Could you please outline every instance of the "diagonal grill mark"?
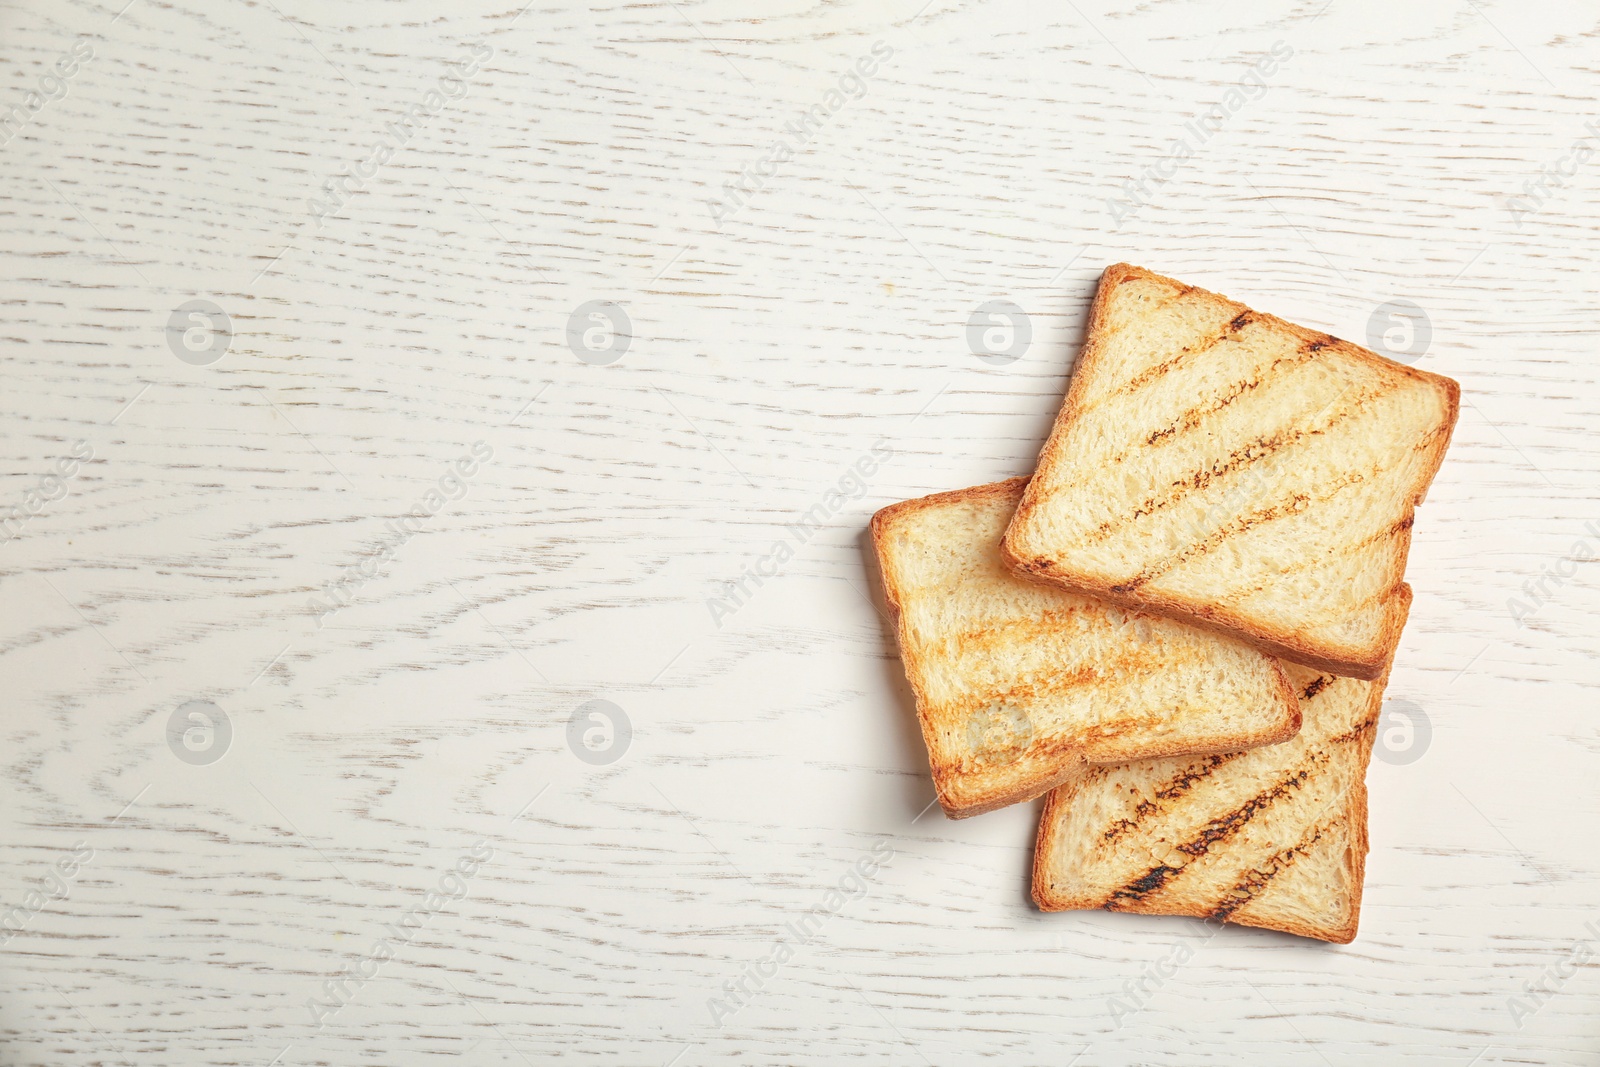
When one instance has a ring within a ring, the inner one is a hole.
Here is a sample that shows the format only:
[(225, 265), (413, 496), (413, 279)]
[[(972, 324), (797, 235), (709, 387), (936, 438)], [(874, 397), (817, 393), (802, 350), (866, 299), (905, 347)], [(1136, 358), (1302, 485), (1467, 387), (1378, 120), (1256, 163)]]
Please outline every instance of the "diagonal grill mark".
[(1414, 513), (1398, 520), (1385, 529), (1377, 532), (1352, 547), (1351, 551), (1360, 548), (1365, 548), (1379, 541), (1397, 536), (1412, 527), (1414, 523)]
[[(1342, 556), (1358, 555), (1363, 550), (1380, 541), (1396, 536), (1414, 523), (1414, 517), (1408, 517), (1348, 547), (1341, 547), (1340, 552)], [(1323, 566), (1323, 559), (1312, 555), (1306, 555), (1279, 570), (1274, 577), (1280, 583), (1290, 575)], [(1394, 586), (1388, 586), (1366, 595), (1352, 607), (1351, 614), (1357, 613), (1367, 605), (1390, 596), (1394, 590)], [(1264, 591), (1259, 588), (1255, 592)]]
[(1422, 452), (1427, 452), (1431, 451), (1434, 439), (1452, 433), (1453, 424), (1446, 423), (1433, 427), (1421, 436), (1413, 447), (1413, 451)]
[[(1363, 550), (1377, 542), (1396, 538), (1413, 526), (1415, 516), (1407, 516), (1357, 543), (1343, 548), (1340, 553), (1341, 556), (1357, 555)], [(1385, 599), (1393, 593), (1395, 585), (1378, 588), (1366, 594), (1348, 608), (1351, 615), (1357, 614), (1374, 602)]]
[(1202, 770), (1187, 769), (1158, 790), (1155, 795), (1162, 800), (1173, 800), (1187, 792), (1198, 782), (1208, 776), (1216, 769), (1238, 758), (1242, 753), (1230, 753), (1211, 756), (1206, 760)]
[[(1194, 429), (1208, 417), (1231, 405), (1236, 400), (1259, 387), (1263, 378), (1259, 377), (1234, 383), (1220, 400), (1192, 408), (1180, 414), (1169, 427), (1149, 434), (1144, 442), (1148, 446), (1157, 444), (1166, 439)], [(1306, 361), (1302, 354), (1297, 353), (1297, 357), (1284, 357), (1267, 368), (1268, 372), (1276, 371), (1281, 363), (1293, 360), (1297, 363)]]
[[(1229, 336), (1229, 330), (1225, 327), (1198, 349), (1182, 348), (1178, 355), (1154, 367), (1148, 369), (1104, 396), (1084, 404), (1082, 411), (1086, 412), (1098, 407), (1111, 400), (1137, 391), (1150, 381), (1163, 375), (1180, 362), (1204, 353)], [(1182, 299), (1196, 290), (1191, 286), (1183, 286), (1179, 291), (1158, 302), (1154, 308), (1143, 309), (1141, 317), (1148, 317), (1159, 313), (1169, 305)], [(1109, 336), (1113, 336), (1126, 330), (1126, 326), (1110, 331)]]
[(1177, 291), (1162, 299), (1154, 308), (1146, 309), (1145, 315), (1158, 313), (1169, 305), (1175, 303), (1196, 291), (1194, 286), (1181, 283), (1177, 283), (1179, 287)]
[(1294, 845), (1275, 854), (1261, 867), (1251, 870), (1224, 894), (1211, 914), (1210, 918), (1224, 921), (1250, 901), (1275, 878), (1289, 868), (1301, 856), (1308, 855), (1310, 850), (1323, 836), (1324, 827), (1314, 825), (1311, 830)]
[[(1308, 855), (1310, 850), (1340, 816), (1336, 816), (1321, 826), (1315, 821), (1296, 844), (1271, 857), (1263, 867), (1252, 870), (1223, 895), (1211, 917), (1224, 921), (1256, 896), (1270, 881), (1289, 867), (1301, 856)], [(1331, 760), (1333, 746), (1357, 742), (1363, 734), (1376, 728), (1377, 717), (1369, 717), (1348, 732), (1329, 738), (1324, 753)], [(1330, 675), (1312, 682), (1312, 687), (1325, 680), (1334, 681)], [(1348, 796), (1348, 788), (1341, 795)]]
[(1166, 375), (1181, 362), (1202, 356), (1237, 332), (1236, 323), (1245, 316), (1240, 316), (1213, 334), (1204, 344), (1197, 348), (1184, 346), (1177, 355), (1136, 375), (1096, 404), (1100, 404), (1114, 398), (1123, 397), (1138, 391), (1151, 382)]
[(1022, 734), (1018, 736), (997, 738), (993, 745), (986, 740), (967, 756), (939, 759), (938, 772), (952, 777), (974, 773), (988, 774), (1015, 772), (1027, 762), (1043, 768), (1061, 769), (1064, 758), (1082, 761), (1087, 746), (1100, 737), (1124, 735), (1132, 730), (1146, 731), (1150, 725), (1148, 717), (1125, 717), (1092, 724), (1092, 733), (1086, 728)]
[(998, 704), (1024, 705), (1035, 703), (1041, 696), (1058, 694), (1095, 684), (1101, 680), (1105, 672), (1126, 669), (1128, 661), (1115, 662), (1109, 667), (1100, 666), (1086, 667), (1055, 676), (1044, 683), (1025, 681), (1004, 689), (989, 689), (946, 702), (937, 709), (937, 717), (941, 719), (948, 717), (964, 720), (980, 710)]
[[(970, 715), (974, 710), (997, 702), (1031, 704), (1042, 696), (1053, 695), (1105, 681), (1136, 676), (1148, 662), (1151, 644), (1142, 642), (1136, 647), (1128, 644), (1121, 653), (1097, 658), (1093, 665), (1067, 671), (1058, 668), (1038, 681), (1026, 680), (1004, 688), (987, 688), (938, 704), (938, 714)], [(980, 630), (957, 634), (940, 642), (929, 642), (924, 646), (928, 652), (939, 651), (951, 659), (959, 659), (964, 655), (981, 655), (987, 650), (981, 646), (1008, 640), (1030, 640), (1029, 631), (1035, 632), (1032, 641), (1043, 641), (1036, 632), (1047, 629), (1031, 618)], [(1169, 647), (1164, 642), (1159, 644), (1162, 666), (1168, 670), (1198, 662), (1204, 655), (1203, 650), (1179, 644)], [(1091, 614), (1098, 609), (1086, 608), (1044, 613), (1067, 618), (1080, 613)]]
[(1304, 510), (1310, 501), (1309, 495), (1296, 493), (1287, 503), (1270, 507), (1242, 517), (1200, 543), (1192, 546), (1162, 562), (1154, 564), (1127, 581), (1110, 586), (1112, 593), (1127, 593), (1135, 590), (1190, 559), (1205, 554), (1231, 536), (1245, 531), (1253, 526)]
[(1310, 700), (1337, 679), (1332, 675), (1320, 675), (1305, 687), (1300, 694), (1300, 700)]
[[(1244, 753), (1230, 753), (1210, 756), (1197, 765), (1190, 765), (1155, 791), (1156, 801), (1172, 801), (1186, 793), (1199, 782), (1208, 777), (1218, 768), (1237, 758)], [(1145, 799), (1136, 806), (1132, 817), (1119, 820), (1104, 832), (1103, 838), (1107, 843), (1136, 828), (1143, 822), (1166, 810), (1165, 805)]]
[[(948, 701), (938, 706), (936, 714), (941, 718), (947, 716), (968, 717), (977, 711), (995, 704), (1010, 704), (1027, 707), (1038, 703), (1040, 699), (1103, 683), (1108, 679), (1124, 678), (1136, 675), (1146, 660), (1141, 653), (1130, 651), (1121, 655), (1097, 659), (1094, 665), (1052, 675), (1041, 681), (1023, 681), (1002, 689), (987, 689)], [(1185, 659), (1175, 650), (1164, 661), (1164, 665), (1177, 666), (1199, 659), (1199, 653), (1193, 652)]]
[(1354, 743), (1360, 740), (1364, 734), (1376, 729), (1378, 721), (1377, 717), (1369, 717), (1348, 731), (1330, 738), (1328, 742), (1329, 746)]
[(1101, 907), (1105, 910), (1115, 911), (1122, 900), (1139, 900), (1148, 894), (1161, 889), (1173, 875), (1180, 873), (1182, 867), (1172, 867), (1162, 864), (1154, 867), (1138, 878), (1112, 893)]
[[(1268, 457), (1308, 438), (1319, 436), (1357, 414), (1355, 404), (1321, 424), (1297, 429), (1287, 428), (1275, 434), (1258, 437), (1211, 466), (1171, 483), (1171, 490), (1164, 496), (1151, 496), (1126, 516), (1118, 516), (1101, 524), (1088, 539), (1090, 544), (1100, 543), (1124, 527), (1140, 518), (1175, 506), (1192, 493), (1203, 490), (1219, 478), (1255, 464)], [(1163, 435), (1194, 428), (1208, 416), (1225, 407), (1260, 384), (1261, 378), (1236, 384), (1223, 400), (1207, 409), (1195, 408), (1185, 413), (1173, 427), (1150, 436), (1148, 443), (1152, 444)], [(1283, 363), (1293, 361), (1297, 367), (1307, 361), (1303, 350), (1277, 360), (1268, 369), (1268, 374)], [(1358, 404), (1368, 404), (1386, 394), (1384, 390), (1359, 398)], [(1121, 456), (1110, 462), (1121, 462)]]
[[(1303, 788), (1311, 778), (1316, 767), (1303, 765), (1287, 778), (1225, 815), (1213, 820), (1193, 839), (1176, 847), (1177, 851), (1192, 859), (1205, 855), (1213, 845), (1231, 838), (1240, 832), (1258, 812), (1297, 789)], [(1148, 894), (1163, 887), (1172, 876), (1181, 872), (1185, 868), (1159, 864), (1110, 895), (1103, 906), (1107, 910), (1115, 910), (1118, 903), (1124, 900), (1138, 901)], [(1309, 764), (1327, 765), (1327, 753), (1312, 753)]]
[(1099, 607), (1086, 604), (1084, 606), (1059, 609), (1044, 609), (1026, 617), (1000, 619), (992, 625), (979, 627), (924, 641), (929, 650), (940, 650), (952, 655), (958, 655), (970, 645), (981, 645), (1000, 641), (1017, 635), (1017, 631), (1038, 631), (1060, 628), (1075, 618), (1099, 614)]
[(1128, 593), (1190, 560), (1209, 553), (1229, 538), (1242, 534), (1254, 527), (1303, 511), (1313, 503), (1325, 503), (1343, 490), (1381, 472), (1375, 465), (1369, 473), (1354, 472), (1332, 484), (1330, 491), (1314, 498), (1306, 493), (1296, 493), (1286, 501), (1243, 515), (1203, 541), (1188, 547), (1164, 561), (1153, 564), (1130, 580), (1109, 587), (1112, 593)]
[(1127, 516), (1109, 520), (1097, 528), (1090, 543), (1099, 543), (1122, 527), (1141, 518), (1174, 506), (1190, 493), (1204, 489), (1219, 478), (1248, 466), (1307, 437), (1327, 431), (1325, 426), (1319, 429), (1309, 429), (1259, 437), (1233, 452), (1218, 463), (1171, 484), (1177, 490), (1162, 497), (1151, 497), (1144, 501)]

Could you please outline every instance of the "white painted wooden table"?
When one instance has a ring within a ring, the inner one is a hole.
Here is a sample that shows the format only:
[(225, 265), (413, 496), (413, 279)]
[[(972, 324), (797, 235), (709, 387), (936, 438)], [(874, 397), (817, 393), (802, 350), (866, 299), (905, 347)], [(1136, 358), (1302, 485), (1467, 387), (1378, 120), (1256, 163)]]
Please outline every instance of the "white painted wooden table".
[[(1496, 2), (1209, 4), (876, 3), (374, 4), (338, 0), (26, 0), (0, 13), (3, 233), (0, 693), (0, 1064), (201, 1065), (620, 1063), (1600, 1064), (1600, 729), (1597, 725), (1600, 510), (1595, 229), (1600, 226), (1599, 29), (1577, 6)], [(1372, 852), (1360, 938), (1346, 949), (1182, 920), (1035, 912), (1025, 895), (1036, 804), (954, 825), (936, 812), (898, 663), (873, 606), (862, 528), (883, 503), (1027, 472), (1061, 396), (1099, 270), (1127, 258), (1356, 341), (1386, 343), (1463, 382), (1466, 403), (1454, 446), (1418, 522), (1409, 575), (1418, 592), (1390, 690), (1395, 716), (1372, 768)], [(1021, 352), (1013, 363), (975, 356), (968, 325), (986, 302), (1012, 301), (1027, 320), (979, 319), (977, 341)], [(620, 709), (628, 730), (571, 720), (595, 699)], [(797, 948), (789, 925), (820, 906), (828, 918)]]

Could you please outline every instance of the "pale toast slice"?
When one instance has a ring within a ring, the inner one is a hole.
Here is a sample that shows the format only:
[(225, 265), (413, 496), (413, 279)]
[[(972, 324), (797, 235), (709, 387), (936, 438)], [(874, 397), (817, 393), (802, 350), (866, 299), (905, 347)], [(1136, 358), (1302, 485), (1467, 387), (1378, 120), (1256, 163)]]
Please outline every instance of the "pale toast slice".
[(1094, 301), (1085, 348), (1035, 475), (1003, 540), (1010, 565), (1063, 587), (1229, 634), (1290, 661), (1361, 679), (1378, 678), (1398, 641), (1402, 611), (1399, 593), (1410, 543), (1413, 511), (1439, 468), (1459, 412), (1459, 386), (1451, 379), (1407, 367), (1345, 341), (1259, 313), (1223, 297), (1123, 263), (1107, 268)]
[(1013, 575), (1000, 560), (999, 539), (1028, 480), (1020, 479), (894, 504), (874, 515), (871, 532), (940, 803), (950, 818), (966, 817), (1038, 796), (1094, 763), (1118, 763), (1149, 756), (1225, 751), (1282, 741), (1299, 729), (1299, 710), (1280, 664), (1251, 647), (1160, 618), (1136, 613)]
[[(1304, 717), (1301, 732), (1288, 742), (1239, 753), (1199, 758), (1150, 760), (1093, 769), (1051, 793), (1039, 825), (1032, 893), (1041, 910), (1094, 909), (1203, 918), (1271, 929), (1346, 944), (1357, 932), (1368, 842), (1366, 777), (1386, 680), (1362, 681), (1286, 664)], [(1402, 587), (1401, 603), (1409, 605), (1409, 587)]]

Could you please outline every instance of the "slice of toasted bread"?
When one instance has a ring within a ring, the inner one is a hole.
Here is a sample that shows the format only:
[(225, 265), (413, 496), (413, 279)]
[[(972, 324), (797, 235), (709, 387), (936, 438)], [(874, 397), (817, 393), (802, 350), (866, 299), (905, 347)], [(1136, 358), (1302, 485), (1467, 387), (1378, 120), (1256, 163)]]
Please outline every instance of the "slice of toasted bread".
[(1004, 538), (1003, 551), (1011, 566), (1069, 589), (1234, 635), (1286, 660), (1361, 679), (1378, 678), (1399, 639), (1400, 595), (1415, 506), (1438, 470), (1459, 412), (1459, 387), (1453, 380), (1402, 365), (1345, 341), (1299, 327), (1217, 295), (1123, 263), (1107, 268), (1095, 299), (1085, 348), (1035, 475)]
[[(1357, 934), (1367, 843), (1365, 776), (1378, 723), (1385, 680), (1361, 681), (1287, 664), (1303, 715), (1302, 731), (1291, 741), (1245, 752), (1194, 759), (1158, 759), (1093, 769), (1051, 793), (1040, 821), (1035, 856), (1032, 895), (1042, 910), (1094, 909), (1209, 918), (1347, 944)], [(1409, 605), (1409, 587), (1401, 587), (1402, 611)]]
[(1035, 797), (1082, 771), (1084, 763), (1118, 763), (1147, 756), (1225, 751), (1281, 741), (1299, 730), (1299, 710), (1280, 664), (1248, 646), (1152, 616), (1140, 615), (1013, 575), (999, 557), (999, 539), (1028, 480), (1022, 478), (895, 504), (876, 513), (870, 527), (941, 806), (951, 818), (965, 817)]

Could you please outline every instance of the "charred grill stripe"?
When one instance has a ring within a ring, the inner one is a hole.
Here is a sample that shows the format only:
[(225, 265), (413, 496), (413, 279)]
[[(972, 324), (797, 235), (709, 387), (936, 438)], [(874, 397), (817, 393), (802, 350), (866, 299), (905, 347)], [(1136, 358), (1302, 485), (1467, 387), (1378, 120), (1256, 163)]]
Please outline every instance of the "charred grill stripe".
[[(1379, 542), (1397, 536), (1404, 528), (1409, 528), (1414, 520), (1408, 518), (1352, 544), (1349, 549), (1341, 549), (1341, 556), (1359, 555), (1361, 549), (1368, 548)], [(1321, 567), (1325, 564), (1326, 557), (1308, 554), (1277, 572), (1277, 579), (1280, 583), (1288, 576)], [(1392, 587), (1382, 589), (1364, 598), (1353, 610), (1358, 610), (1367, 604), (1390, 595), (1393, 591)], [(1154, 579), (1160, 572), (1152, 569), (1150, 573), (1140, 578), (1137, 585)], [(1335, 493), (1317, 499), (1317, 503), (1326, 502)], [(1369, 474), (1376, 475), (1382, 473), (1376, 466)], [(1341, 483), (1340, 489), (1356, 483)]]
[[(1189, 409), (1178, 416), (1169, 427), (1150, 433), (1146, 439), (1146, 445), (1152, 445), (1162, 440), (1193, 429), (1210, 416), (1230, 405), (1241, 396), (1257, 388), (1261, 382), (1260, 377), (1235, 383), (1219, 401)], [(1276, 364), (1267, 370), (1277, 369)]]
[[(1177, 416), (1169, 427), (1150, 433), (1145, 440), (1147, 445), (1195, 428), (1208, 417), (1227, 407), (1240, 397), (1256, 389), (1265, 376), (1277, 371), (1284, 362), (1298, 365), (1309, 360), (1310, 354), (1300, 351), (1273, 361), (1261, 376), (1233, 383), (1220, 400), (1207, 402), (1189, 409)], [(1197, 353), (1208, 351), (1224, 340), (1231, 339), (1243, 325), (1250, 321), (1246, 312), (1233, 320), (1218, 338)], [(1175, 359), (1155, 369), (1163, 372), (1179, 361)], [(1142, 375), (1134, 380), (1141, 385), (1145, 384), (1146, 375)]]
[(1103, 840), (1108, 842), (1113, 841), (1122, 834), (1133, 829), (1146, 818), (1160, 810), (1159, 805), (1147, 800), (1136, 805), (1132, 818), (1121, 819), (1106, 830), (1103, 835)]
[[(1041, 669), (1042, 684), (1046, 687), (1055, 679), (1077, 677), (1085, 668), (1068, 671), (1066, 658), (1082, 639), (1078, 630), (1068, 631), (1054, 624), (1037, 624), (1032, 620), (1020, 620), (1014, 623), (953, 635), (946, 638), (918, 642), (925, 654), (956, 660), (987, 656), (998, 647), (1014, 648), (1020, 645), (1037, 650), (1053, 651), (1053, 655)], [(1157, 621), (1156, 630), (1141, 638), (1134, 627), (1119, 628), (1100, 619), (1092, 619), (1088, 631), (1105, 637), (1118, 650), (1116, 654), (1095, 657), (1092, 669), (1098, 677), (1125, 677), (1147, 668), (1152, 654), (1159, 654), (1161, 663), (1167, 667), (1177, 667), (1196, 662), (1204, 655), (1204, 651), (1186, 643), (1173, 641), (1162, 630), (1167, 624)], [(1030, 691), (1034, 682), (1006, 689), (1005, 693)]]
[(1149, 385), (1152, 381), (1163, 376), (1185, 360), (1194, 360), (1238, 333), (1237, 318), (1214, 333), (1201, 347), (1185, 346), (1178, 350), (1178, 354), (1134, 376), (1121, 386), (1111, 395), (1127, 395)]
[[(1384, 395), (1381, 391), (1363, 397), (1321, 424), (1297, 429), (1286, 429), (1272, 435), (1258, 437), (1207, 468), (1196, 471), (1172, 482), (1166, 494), (1147, 498), (1126, 516), (1118, 516), (1099, 525), (1087, 540), (1090, 545), (1100, 543), (1138, 519), (1170, 508), (1182, 502), (1191, 494), (1205, 489), (1219, 479), (1256, 464), (1279, 452), (1326, 433), (1335, 426), (1355, 416), (1361, 405), (1368, 404)], [(1152, 433), (1145, 444), (1153, 444), (1167, 436), (1191, 429), (1247, 392), (1257, 387), (1262, 378), (1239, 383), (1219, 402), (1207, 408), (1197, 407), (1184, 414), (1174, 426)], [(1269, 369), (1269, 373), (1286, 360), (1304, 361), (1297, 356), (1278, 361)], [(1121, 456), (1111, 462), (1121, 462)]]
[[(1237, 333), (1259, 317), (1247, 310), (1238, 315), (1204, 345), (1197, 349), (1183, 348), (1178, 355), (1142, 372), (1107, 395), (1106, 400), (1126, 396), (1142, 389), (1152, 381), (1163, 377), (1182, 361), (1202, 355)], [(1208, 408), (1198, 407), (1184, 413), (1168, 428), (1150, 433), (1145, 443), (1153, 444), (1182, 430), (1193, 429), (1206, 416), (1224, 408), (1240, 395), (1255, 388), (1260, 383), (1258, 379), (1238, 386), (1223, 401)], [(1275, 360), (1267, 371), (1275, 371), (1283, 362), (1291, 362), (1297, 366), (1313, 359), (1328, 342), (1314, 341), (1302, 347), (1292, 355)], [(1119, 455), (1111, 462), (1120, 462), (1126, 455)]]
[(1161, 300), (1152, 308), (1146, 309), (1142, 314), (1149, 315), (1158, 313), (1168, 306), (1185, 298), (1195, 291), (1195, 287), (1179, 282), (1179, 289)]
[(1211, 756), (1206, 759), (1199, 769), (1189, 768), (1171, 780), (1155, 793), (1160, 800), (1172, 800), (1186, 792), (1198, 782), (1207, 777), (1217, 768), (1239, 757), (1243, 753), (1230, 753)]
[(1175, 800), (1191, 789), (1199, 782), (1211, 775), (1216, 769), (1239, 757), (1243, 753), (1230, 753), (1207, 757), (1198, 764), (1190, 765), (1155, 791), (1155, 800), (1143, 800), (1136, 806), (1132, 817), (1119, 820), (1104, 832), (1103, 840), (1109, 842), (1138, 827), (1142, 822), (1168, 810), (1163, 803)]
[(1241, 907), (1248, 903), (1275, 878), (1289, 868), (1301, 856), (1308, 855), (1311, 848), (1322, 838), (1323, 831), (1322, 827), (1314, 827), (1310, 833), (1294, 845), (1275, 854), (1261, 867), (1247, 872), (1243, 878), (1225, 892), (1210, 917), (1219, 920), (1226, 920)]
[(1234, 836), (1260, 811), (1295, 790), (1302, 788), (1312, 776), (1313, 768), (1304, 767), (1268, 790), (1258, 795), (1226, 815), (1214, 820), (1195, 838), (1177, 847), (1177, 850), (1192, 858), (1205, 855), (1211, 846)]
[[(1342, 547), (1340, 553), (1342, 557), (1358, 556), (1363, 554), (1374, 545), (1399, 538), (1414, 525), (1414, 515), (1409, 515), (1361, 540)], [(1388, 598), (1393, 592), (1393, 586), (1376, 588), (1363, 596), (1349, 608), (1351, 613), (1357, 612), (1376, 602)], [(1374, 474), (1380, 473), (1375, 469)]]
[(1377, 531), (1358, 541), (1353, 542), (1343, 552), (1347, 555), (1354, 554), (1369, 548), (1378, 543), (1398, 536), (1413, 526), (1414, 522), (1414, 514), (1397, 521)]
[[(1043, 700), (1087, 687), (1103, 684), (1108, 679), (1134, 676), (1147, 662), (1148, 657), (1140, 653), (1130, 652), (1121, 656), (1096, 658), (1092, 666), (1085, 666), (1070, 670), (1056, 670), (1041, 677), (1000, 688), (983, 687), (938, 705), (934, 713), (941, 717), (949, 716), (964, 720), (985, 708), (997, 704), (1010, 704), (1025, 709), (1038, 705)], [(1170, 665), (1179, 665), (1199, 659), (1200, 652), (1190, 652), (1186, 656), (1174, 651), (1162, 661)], [(1114, 719), (1102, 725), (1116, 725)]]
[[(1247, 310), (1240, 314), (1197, 347), (1184, 345), (1177, 354), (1143, 371), (1085, 408), (1097, 406), (1115, 398), (1125, 397), (1140, 390), (1153, 381), (1163, 377), (1180, 363), (1201, 356), (1232, 336), (1254, 319), (1254, 313)], [(1165, 300), (1148, 314), (1152, 314), (1188, 294), (1193, 289), (1187, 289)]]
[(1322, 430), (1307, 430), (1258, 438), (1206, 469), (1171, 483), (1178, 490), (1163, 497), (1151, 497), (1136, 508), (1130, 516), (1104, 523), (1096, 531), (1096, 540), (1102, 540), (1120, 527), (1143, 516), (1164, 510), (1180, 502), (1188, 494), (1205, 488), (1217, 479), (1249, 465)]
[[(1304, 765), (1286, 778), (1227, 814), (1213, 820), (1194, 838), (1175, 849), (1192, 860), (1204, 856), (1212, 846), (1232, 838), (1259, 812), (1295, 790), (1301, 789), (1312, 778), (1316, 767)], [(1184, 868), (1161, 864), (1109, 895), (1105, 908), (1111, 908), (1121, 900), (1139, 900), (1163, 886)], [(1319, 753), (1311, 762), (1326, 763), (1327, 756)]]
[(1366, 720), (1344, 733), (1329, 738), (1327, 743), (1329, 747), (1355, 742), (1361, 739), (1364, 734), (1375, 729), (1378, 721), (1374, 718)]
[(1176, 868), (1164, 865), (1158, 865), (1124, 887), (1112, 893), (1102, 906), (1106, 910), (1116, 910), (1118, 903), (1123, 900), (1140, 900), (1147, 894), (1162, 888), (1170, 877), (1180, 872), (1182, 868)]
[(1012, 639), (1030, 632), (1054, 630), (1075, 619), (1085, 616), (1095, 617), (1099, 614), (1098, 608), (1085, 607), (1043, 610), (1027, 617), (998, 620), (994, 625), (975, 628), (955, 634), (941, 640), (927, 642), (932, 647), (941, 647), (958, 654), (969, 646), (981, 647), (1003, 640)]
[(1198, 544), (1192, 545), (1164, 561), (1153, 564), (1128, 581), (1111, 587), (1112, 591), (1118, 593), (1130, 592), (1191, 559), (1207, 554), (1228, 538), (1244, 532), (1254, 526), (1302, 511), (1310, 504), (1310, 497), (1305, 494), (1295, 494), (1288, 501), (1241, 517)]
[(1448, 435), (1452, 429), (1452, 425), (1447, 422), (1441, 425), (1433, 427), (1426, 433), (1420, 436), (1413, 448), (1414, 451), (1423, 452), (1431, 452), (1436, 438)]
[(1329, 675), (1322, 675), (1315, 679), (1307, 685), (1300, 695), (1301, 700), (1310, 700), (1335, 681), (1335, 676)]
[(1219, 332), (1197, 348), (1184, 347), (1174, 356), (1140, 373), (1108, 395), (1106, 399), (1126, 396), (1140, 390), (1151, 382), (1164, 376), (1180, 363), (1204, 354), (1230, 336), (1227, 330)]
[(964, 720), (988, 707), (998, 704), (1010, 704), (1025, 708), (1047, 695), (1054, 695), (1097, 684), (1103, 677), (1102, 670), (1096, 667), (1084, 667), (1073, 671), (1054, 675), (1042, 682), (1025, 682), (1002, 689), (985, 689), (946, 703), (938, 709), (939, 717), (951, 717)]
[(1122, 593), (1131, 591), (1157, 578), (1180, 565), (1209, 553), (1229, 538), (1242, 534), (1253, 528), (1302, 511), (1314, 503), (1326, 503), (1345, 489), (1367, 480), (1370, 475), (1380, 473), (1375, 467), (1371, 472), (1354, 472), (1333, 483), (1330, 490), (1314, 498), (1307, 493), (1297, 493), (1285, 501), (1242, 516), (1200, 542), (1190, 546), (1163, 561), (1153, 564), (1128, 581), (1110, 587), (1112, 592)]

